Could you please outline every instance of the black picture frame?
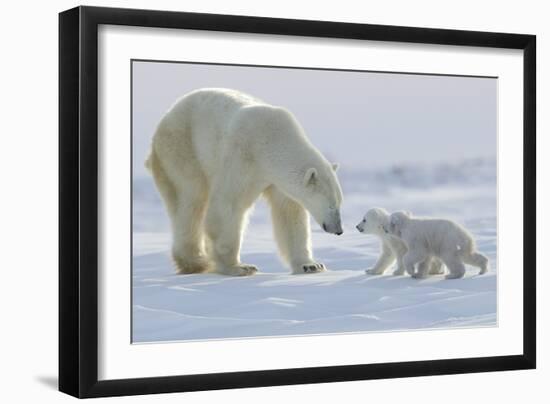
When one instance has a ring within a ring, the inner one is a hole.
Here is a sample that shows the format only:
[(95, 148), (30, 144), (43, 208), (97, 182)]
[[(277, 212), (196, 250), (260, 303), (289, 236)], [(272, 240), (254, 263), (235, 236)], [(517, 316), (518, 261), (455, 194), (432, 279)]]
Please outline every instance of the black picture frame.
[[(533, 369), (536, 365), (536, 115), (536, 37), (532, 35), (481, 32), (270, 18), (126, 9), (79, 7), (59, 13), (59, 296), (59, 391), (81, 398), (252, 387), (345, 381), (525, 369)], [(521, 355), (423, 361), (205, 374), (98, 381), (98, 81), (98, 28), (99, 24), (167, 28), (349, 39), (518, 49), (523, 50), (524, 83), (523, 96), (523, 137), (524, 145), (523, 168), (524, 235), (523, 292), (523, 351)]]

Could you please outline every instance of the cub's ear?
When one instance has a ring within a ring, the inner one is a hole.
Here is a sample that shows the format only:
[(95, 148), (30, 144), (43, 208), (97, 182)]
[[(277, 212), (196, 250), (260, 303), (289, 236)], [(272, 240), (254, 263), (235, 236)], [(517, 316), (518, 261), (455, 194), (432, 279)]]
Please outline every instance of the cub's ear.
[(401, 224), (401, 218), (397, 215), (391, 215), (389, 225), (389, 233), (395, 234), (400, 232), (397, 231)]
[(316, 183), (318, 178), (318, 174), (316, 169), (314, 168), (309, 168), (306, 172), (303, 181), (304, 186), (312, 185)]
[(412, 215), (413, 214), (409, 211), (404, 211), (403, 213), (408, 217), (410, 218)]
[(339, 167), (339, 164), (337, 163), (332, 163), (332, 168), (334, 172), (338, 171)]

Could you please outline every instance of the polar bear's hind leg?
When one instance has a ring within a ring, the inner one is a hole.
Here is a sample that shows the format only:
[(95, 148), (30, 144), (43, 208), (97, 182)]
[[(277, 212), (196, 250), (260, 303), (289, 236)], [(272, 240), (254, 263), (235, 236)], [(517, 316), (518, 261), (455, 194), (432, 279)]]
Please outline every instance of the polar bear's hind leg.
[(210, 271), (212, 266), (205, 253), (204, 248), (204, 220), (207, 198), (207, 191), (206, 184), (198, 175), (192, 180), (187, 181), (183, 180), (181, 188), (178, 193), (178, 197), (176, 203), (176, 210), (173, 222), (173, 239), (172, 256), (178, 273), (182, 274), (199, 273)]
[(204, 238), (202, 226), (207, 192), (205, 183), (200, 174), (193, 171), (189, 164), (179, 178), (183, 190), (179, 190), (163, 168), (154, 146), (146, 162), (146, 166), (150, 170), (157, 188), (162, 198), (171, 222), (173, 238), (172, 255), (177, 273), (184, 274), (207, 272), (210, 268), (210, 264), (204, 252)]

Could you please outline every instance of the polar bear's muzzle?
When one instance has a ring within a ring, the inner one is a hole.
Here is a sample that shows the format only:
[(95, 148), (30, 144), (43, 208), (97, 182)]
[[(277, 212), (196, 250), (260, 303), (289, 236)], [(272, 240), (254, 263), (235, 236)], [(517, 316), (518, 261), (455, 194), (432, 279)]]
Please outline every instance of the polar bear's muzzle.
[(328, 227), (326, 223), (323, 223), (322, 226), (323, 230), (326, 232), (334, 234), (339, 235), (343, 234), (343, 230), (341, 226), (342, 225), (339, 225), (333, 229), (331, 228), (333, 227)]
[(332, 220), (323, 221), (322, 226), (323, 230), (328, 233), (339, 235), (343, 234), (343, 230), (341, 222), (340, 214), (338, 213), (337, 213), (333, 215)]

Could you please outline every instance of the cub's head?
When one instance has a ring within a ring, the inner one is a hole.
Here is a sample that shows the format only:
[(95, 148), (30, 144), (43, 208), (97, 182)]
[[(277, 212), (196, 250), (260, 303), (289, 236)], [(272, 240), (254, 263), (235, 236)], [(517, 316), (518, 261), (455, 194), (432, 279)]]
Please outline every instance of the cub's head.
[(321, 166), (308, 168), (305, 172), (300, 189), (300, 196), (298, 199), (311, 214), (318, 224), (322, 227), (324, 231), (332, 234), (341, 235), (343, 231), (341, 220), (340, 209), (343, 198), (341, 188), (336, 175), (336, 171), (338, 167), (336, 164), (327, 164)]
[(384, 228), (385, 232), (394, 236), (401, 237), (401, 232), (404, 226), (411, 217), (411, 213), (404, 211), (393, 212), (390, 216), (388, 224)]
[(369, 234), (385, 234), (384, 227), (388, 223), (389, 219), (389, 213), (385, 210), (381, 208), (373, 208), (368, 210), (362, 220), (356, 227), (359, 232)]

